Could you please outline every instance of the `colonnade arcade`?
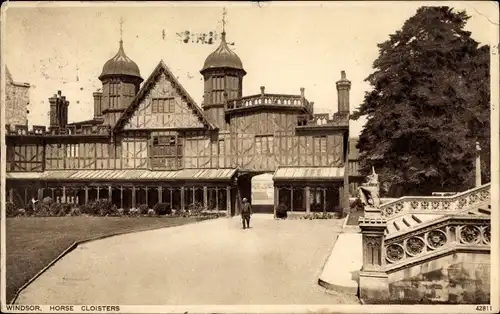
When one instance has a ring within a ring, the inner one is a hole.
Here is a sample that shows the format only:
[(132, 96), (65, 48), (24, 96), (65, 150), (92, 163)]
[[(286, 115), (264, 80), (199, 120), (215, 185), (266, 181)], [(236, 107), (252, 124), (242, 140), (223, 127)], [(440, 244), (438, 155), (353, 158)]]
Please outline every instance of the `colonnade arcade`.
[(20, 205), (27, 206), (32, 199), (41, 200), (46, 197), (51, 197), (54, 202), (84, 205), (98, 199), (107, 199), (119, 208), (129, 209), (145, 204), (152, 208), (158, 203), (164, 203), (169, 204), (171, 209), (187, 210), (197, 206), (207, 210), (222, 211), (231, 211), (231, 196), (233, 187), (228, 183), (213, 183), (209, 184), (191, 183), (172, 185), (153, 183), (149, 184), (145, 183), (130, 184), (132, 183), (87, 184), (54, 182), (42, 184), (8, 184), (8, 201)]
[(299, 184), (281, 183), (275, 182), (274, 187), (274, 196), (275, 208), (279, 205), (283, 205), (291, 212), (304, 212), (308, 213), (313, 212), (342, 212), (343, 198), (343, 183), (339, 182), (329, 183), (303, 183)]

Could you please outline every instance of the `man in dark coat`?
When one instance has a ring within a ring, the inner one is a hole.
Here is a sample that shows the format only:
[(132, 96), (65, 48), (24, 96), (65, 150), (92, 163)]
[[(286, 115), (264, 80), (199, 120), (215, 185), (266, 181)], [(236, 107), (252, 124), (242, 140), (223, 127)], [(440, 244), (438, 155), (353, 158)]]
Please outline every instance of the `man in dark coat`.
[(252, 209), (250, 204), (246, 198), (243, 198), (242, 201), (241, 215), (242, 217), (243, 229), (250, 228), (250, 224), (249, 226), (251, 216), (252, 214)]

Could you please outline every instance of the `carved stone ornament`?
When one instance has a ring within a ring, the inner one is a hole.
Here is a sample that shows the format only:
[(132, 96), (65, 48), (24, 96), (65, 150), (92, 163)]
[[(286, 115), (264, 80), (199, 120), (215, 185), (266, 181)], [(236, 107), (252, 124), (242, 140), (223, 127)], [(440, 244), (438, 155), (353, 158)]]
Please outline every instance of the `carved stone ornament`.
[(396, 206), (396, 211), (394, 212), (398, 213), (402, 210), (403, 210), (404, 205), (402, 204), (404, 203), (399, 202), (401, 203), (397, 203)]
[(465, 197), (463, 197), (459, 199), (458, 204), (458, 209), (461, 209), (467, 205), (467, 201)]
[(490, 226), (486, 226), (483, 230), (483, 241), (487, 244), (491, 243), (490, 242), (491, 233), (491, 229)]
[(469, 204), (473, 204), (477, 202), (478, 202), (479, 196), (478, 194), (480, 193), (473, 193), (475, 194), (471, 194), (469, 197)]
[(443, 200), (442, 202), (442, 206), (444, 210), (449, 210), (450, 208), (450, 204), (452, 203), (448, 200)]
[(447, 238), (445, 233), (441, 231), (437, 230), (431, 230), (427, 235), (427, 241), (429, 246), (433, 249), (434, 249), (438, 248), (442, 246), (447, 242)]
[(482, 190), (479, 194), (479, 198), (481, 201), (485, 201), (489, 199), (490, 197), (490, 191), (488, 190)]
[(440, 202), (436, 201), (435, 201), (431, 202), (431, 204), (433, 206), (431, 206), (433, 210), (435, 210), (439, 209), (440, 205)]
[(376, 247), (380, 246), (380, 237), (367, 237), (369, 236), (365, 237), (366, 245), (370, 247)]
[(417, 201), (411, 201), (410, 205), (413, 210), (414, 208), (414, 210), (418, 208), (419, 204), (419, 202)]
[(480, 230), (476, 226), (466, 225), (467, 226), (462, 226), (460, 229), (460, 237), (463, 243), (478, 243), (480, 238)]
[(402, 246), (398, 244), (392, 244), (386, 247), (386, 257), (389, 262), (393, 263), (399, 261), (404, 258), (404, 250)]
[(425, 242), (420, 238), (416, 237), (412, 237), (406, 241), (406, 250), (409, 255), (414, 256), (415, 256), (423, 252), (425, 246)]
[(429, 207), (429, 202), (427, 201), (422, 201), (421, 204), (421, 208), (425, 210), (427, 210)]

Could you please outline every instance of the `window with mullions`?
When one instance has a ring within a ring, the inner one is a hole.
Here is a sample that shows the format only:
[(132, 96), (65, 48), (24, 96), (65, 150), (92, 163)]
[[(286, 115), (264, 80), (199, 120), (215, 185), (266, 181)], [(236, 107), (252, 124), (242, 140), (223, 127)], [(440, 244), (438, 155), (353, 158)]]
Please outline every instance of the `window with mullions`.
[(274, 138), (273, 135), (257, 135), (259, 136), (255, 136), (255, 146), (256, 150), (255, 151), (256, 155), (269, 155), (273, 154), (273, 149), (274, 145), (273, 142)]
[(173, 170), (178, 169), (182, 167), (182, 158), (183, 152), (181, 139), (175, 136), (154, 136), (151, 150), (152, 156), (152, 166), (155, 168), (163, 168)]
[(153, 97), (151, 106), (152, 110), (152, 113), (175, 113), (175, 99), (171, 97), (169, 98), (154, 98)]

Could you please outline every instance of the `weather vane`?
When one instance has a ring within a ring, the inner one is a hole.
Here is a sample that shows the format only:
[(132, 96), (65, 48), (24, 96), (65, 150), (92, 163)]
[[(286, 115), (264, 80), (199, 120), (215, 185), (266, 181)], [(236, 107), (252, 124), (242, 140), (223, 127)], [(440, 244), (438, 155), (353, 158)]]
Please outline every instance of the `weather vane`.
[(123, 17), (120, 17), (120, 40), (122, 43), (123, 39)]
[(226, 17), (227, 13), (226, 8), (223, 8), (223, 12), (222, 16), (223, 15), (222, 19), (223, 29), (223, 33), (225, 33)]

